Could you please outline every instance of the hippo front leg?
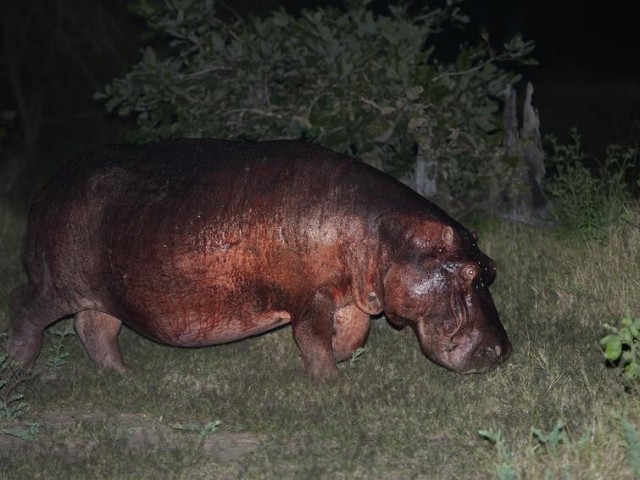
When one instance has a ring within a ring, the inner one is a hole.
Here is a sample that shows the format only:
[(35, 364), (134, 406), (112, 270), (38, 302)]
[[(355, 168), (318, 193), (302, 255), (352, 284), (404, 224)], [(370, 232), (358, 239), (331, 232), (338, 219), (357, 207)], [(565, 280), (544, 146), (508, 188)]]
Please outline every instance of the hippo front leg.
[(332, 338), (335, 307), (332, 301), (321, 294), (317, 294), (309, 307), (293, 317), (291, 324), (294, 339), (301, 353), (306, 371), (316, 380), (324, 381), (336, 378), (338, 371), (333, 352)]
[(355, 351), (359, 348), (363, 347), (366, 342), (369, 333), (370, 323), (370, 315), (362, 311), (355, 305), (347, 305), (335, 311), (334, 320), (332, 342), (335, 361), (340, 362), (350, 359)]

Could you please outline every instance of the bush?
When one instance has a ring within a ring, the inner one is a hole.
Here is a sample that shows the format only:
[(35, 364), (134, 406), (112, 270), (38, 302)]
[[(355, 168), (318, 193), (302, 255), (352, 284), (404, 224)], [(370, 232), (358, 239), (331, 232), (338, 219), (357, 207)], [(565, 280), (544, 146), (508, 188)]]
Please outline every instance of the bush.
[(550, 152), (547, 162), (548, 169), (555, 171), (546, 184), (546, 190), (552, 202), (552, 216), (562, 231), (580, 239), (603, 240), (609, 232), (624, 216), (625, 206), (631, 199), (630, 191), (625, 182), (625, 174), (640, 153), (636, 148), (623, 149), (616, 145), (611, 145), (607, 149), (604, 161), (599, 163), (593, 171), (586, 166), (584, 153), (581, 148), (581, 137), (574, 129), (571, 134), (572, 141), (568, 144), (561, 144), (553, 137), (549, 138)]
[(524, 62), (534, 45), (516, 38), (501, 52), (492, 51), (487, 39), (480, 45), (462, 47), (454, 64), (434, 59), (433, 36), (447, 26), (460, 26), (468, 21), (454, 0), (441, 8), (426, 9), (410, 17), (403, 7), (389, 6), (390, 15), (377, 15), (367, 8), (370, 0), (350, 1), (346, 10), (329, 7), (305, 10), (295, 17), (280, 9), (265, 17), (222, 21), (217, 15), (212, 1), (173, 0), (159, 3), (141, 0), (133, 7), (155, 33), (160, 48), (146, 47), (142, 60), (125, 77), (115, 80), (95, 97), (105, 100), (107, 109), (136, 121), (130, 138), (134, 141), (147, 141), (165, 137), (212, 137), (242, 139), (302, 138), (363, 159), (401, 178), (414, 166), (416, 148), (438, 161), (438, 184), (448, 193), (470, 199), (488, 190), (486, 171), (507, 177), (511, 168), (495, 153), (502, 139), (499, 105), (506, 87), (519, 77), (500, 68), (504, 61)]

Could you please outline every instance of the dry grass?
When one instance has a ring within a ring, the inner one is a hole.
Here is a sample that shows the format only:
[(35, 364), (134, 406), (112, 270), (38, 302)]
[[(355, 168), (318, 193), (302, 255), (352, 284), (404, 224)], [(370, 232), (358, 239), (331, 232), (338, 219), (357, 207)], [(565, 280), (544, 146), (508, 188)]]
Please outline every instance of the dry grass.
[[(234, 344), (193, 350), (157, 346), (126, 329), (120, 337), (124, 356), (139, 372), (131, 378), (97, 374), (75, 337), (65, 338), (66, 363), (56, 370), (43, 367), (57, 338), (49, 332), (38, 366), (42, 373), (24, 390), (32, 411), (22, 422), (50, 413), (107, 413), (103, 422), (61, 428), (44, 425), (36, 441), (40, 445), (97, 444), (79, 454), (25, 446), (22, 457), (2, 458), (4, 478), (158, 478), (439, 478), (496, 478), (496, 464), (507, 460), (520, 478), (633, 478), (619, 422), (611, 414), (623, 412), (638, 429), (640, 425), (640, 400), (625, 393), (616, 371), (605, 367), (597, 341), (604, 333), (601, 323), (616, 323), (627, 308), (640, 315), (640, 231), (627, 225), (612, 234), (606, 244), (584, 244), (558, 239), (550, 232), (490, 221), (481, 227), (481, 246), (499, 263), (499, 276), (492, 292), (514, 344), (514, 353), (507, 365), (489, 374), (465, 377), (452, 374), (425, 360), (411, 331), (394, 332), (382, 319), (376, 320), (364, 355), (355, 364), (342, 367), (343, 377), (334, 385), (319, 387), (306, 380), (289, 328)], [(234, 460), (221, 460), (166, 437), (160, 453), (126, 450), (129, 434), (117, 421), (123, 413), (146, 417), (156, 425), (201, 424), (221, 419), (223, 432), (242, 432), (262, 439), (258, 449)], [(18, 241), (23, 222), (0, 208), (0, 332), (6, 331), (7, 289), (21, 281)], [(540, 445), (531, 432), (532, 426), (549, 433), (558, 420), (566, 421), (566, 440), (553, 450)], [(502, 431), (510, 458), (501, 460), (493, 444), (477, 435), (480, 429)]]

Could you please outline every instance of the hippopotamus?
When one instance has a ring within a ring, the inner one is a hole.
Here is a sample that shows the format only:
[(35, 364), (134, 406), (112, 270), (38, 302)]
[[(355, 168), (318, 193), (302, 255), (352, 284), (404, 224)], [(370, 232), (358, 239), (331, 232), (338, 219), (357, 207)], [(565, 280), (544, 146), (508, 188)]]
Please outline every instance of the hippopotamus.
[(11, 291), (8, 353), (27, 368), (34, 364), (42, 345), (44, 328), (63, 317), (74, 316), (75, 329), (91, 360), (100, 370), (131, 371), (124, 362), (116, 339), (123, 323), (153, 341), (174, 346), (197, 347), (228, 343), (290, 324), (307, 373), (319, 381), (337, 376), (337, 363), (346, 360), (367, 341), (371, 317), (383, 314), (395, 328), (412, 327), (424, 354), (435, 363), (459, 373), (482, 372), (499, 365), (513, 350), (488, 290), (496, 275), (496, 264), (476, 246), (476, 236), (428, 200), (394, 178), (358, 160), (312, 144), (290, 140), (255, 142), (240, 142), (206, 139), (173, 139), (142, 145), (114, 145), (99, 147), (79, 155), (66, 164), (32, 200), (25, 241), (24, 260), (29, 282)]

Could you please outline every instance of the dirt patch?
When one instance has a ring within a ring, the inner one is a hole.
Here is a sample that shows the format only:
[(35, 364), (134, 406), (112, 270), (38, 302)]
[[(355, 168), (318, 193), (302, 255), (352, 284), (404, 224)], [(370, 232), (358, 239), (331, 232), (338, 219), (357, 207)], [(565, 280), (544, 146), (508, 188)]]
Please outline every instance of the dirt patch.
[[(222, 462), (236, 461), (261, 446), (265, 442), (262, 437), (250, 434), (221, 431), (205, 435), (183, 430), (150, 418), (143, 414), (72, 413), (63, 412), (32, 415), (26, 420), (0, 422), (0, 432), (17, 428), (27, 428), (29, 424), (36, 423), (40, 424), (40, 431), (34, 439), (29, 441), (7, 434), (0, 434), (0, 458), (20, 454), (70, 455), (77, 458), (82, 458), (103, 447), (102, 435), (74, 435), (74, 430), (80, 427), (107, 431), (110, 439), (122, 444), (127, 452), (135, 453), (173, 450), (186, 448), (199, 451), (210, 458)], [(66, 430), (69, 434), (63, 435)]]

